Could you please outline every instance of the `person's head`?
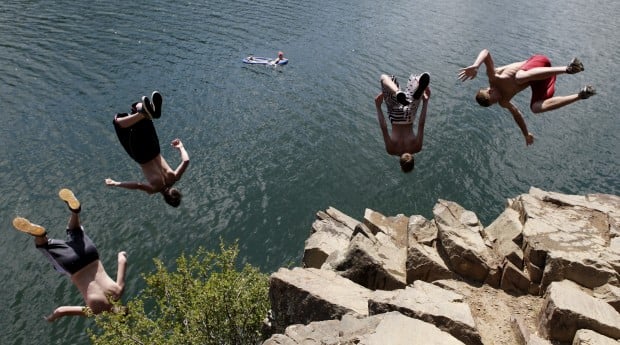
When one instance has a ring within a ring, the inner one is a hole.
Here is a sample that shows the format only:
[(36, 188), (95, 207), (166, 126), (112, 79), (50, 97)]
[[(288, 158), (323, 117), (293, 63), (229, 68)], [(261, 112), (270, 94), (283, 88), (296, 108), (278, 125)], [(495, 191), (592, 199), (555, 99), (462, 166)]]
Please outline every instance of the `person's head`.
[(280, 51), (278, 53), (278, 58), (282, 59), (283, 57), (283, 53), (284, 52)]
[(489, 87), (485, 88), (481, 88), (477, 93), (476, 96), (476, 100), (480, 105), (484, 107), (488, 107), (496, 103), (499, 99), (499, 95), (497, 91)]
[(403, 153), (400, 157), (399, 161), (401, 168), (402, 171), (406, 173), (411, 172), (414, 168), (414, 158), (413, 154), (407, 153)]
[(175, 188), (170, 187), (166, 187), (165, 189), (160, 192), (163, 196), (166, 203), (174, 207), (178, 207), (180, 205), (182, 197), (182, 194)]

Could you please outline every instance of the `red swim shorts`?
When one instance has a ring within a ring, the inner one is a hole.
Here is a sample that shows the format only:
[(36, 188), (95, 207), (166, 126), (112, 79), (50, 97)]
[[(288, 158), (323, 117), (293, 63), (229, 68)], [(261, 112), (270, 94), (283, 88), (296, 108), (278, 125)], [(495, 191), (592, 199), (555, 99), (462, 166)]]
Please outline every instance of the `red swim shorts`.
[[(531, 81), (529, 85), (530, 85), (532, 92), (530, 107), (535, 103), (539, 101), (543, 101), (552, 97), (553, 97), (555, 90), (555, 86), (556, 76), (553, 76), (543, 80), (539, 80)], [(551, 67), (551, 62), (546, 56), (542, 55), (534, 55), (526, 61), (526, 63), (522, 66), (521, 70), (527, 71), (533, 68), (540, 67)]]

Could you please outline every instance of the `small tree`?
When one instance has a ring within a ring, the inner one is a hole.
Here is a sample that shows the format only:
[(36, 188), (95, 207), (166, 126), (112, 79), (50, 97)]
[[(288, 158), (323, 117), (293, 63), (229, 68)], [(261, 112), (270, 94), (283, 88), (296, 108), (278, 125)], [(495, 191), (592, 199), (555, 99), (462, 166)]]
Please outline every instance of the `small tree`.
[[(237, 242), (227, 248), (221, 241), (220, 253), (208, 252), (201, 247), (195, 255), (187, 257), (183, 255), (176, 260), (177, 267), (175, 272), (169, 272), (164, 266), (162, 261), (155, 259), (156, 272), (144, 276), (147, 286), (143, 293), (127, 303), (128, 313), (103, 313), (95, 318), (99, 331), (89, 330), (90, 340), (96, 345), (147, 344), (151, 345), (238, 344), (255, 344), (261, 341), (261, 326), (269, 308), (268, 291), (268, 275), (261, 273), (258, 269), (247, 264), (240, 270), (236, 270), (235, 263), (239, 252)], [(145, 311), (145, 304), (153, 306), (149, 312)]]

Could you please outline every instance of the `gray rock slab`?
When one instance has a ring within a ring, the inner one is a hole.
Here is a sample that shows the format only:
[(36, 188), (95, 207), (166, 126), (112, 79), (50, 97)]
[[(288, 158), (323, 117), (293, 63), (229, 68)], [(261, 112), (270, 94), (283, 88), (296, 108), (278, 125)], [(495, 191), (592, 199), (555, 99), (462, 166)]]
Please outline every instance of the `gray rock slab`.
[(364, 216), (364, 223), (375, 235), (379, 232), (382, 232), (390, 236), (397, 247), (406, 249), (408, 241), (408, 230), (409, 218), (401, 214), (393, 217), (387, 217), (378, 212), (366, 208)]
[(385, 290), (403, 289), (406, 285), (406, 261), (407, 257), (406, 248), (402, 248), (395, 245), (390, 236), (379, 231), (374, 237), (374, 240), (359, 233), (354, 236), (345, 252), (339, 257), (339, 261), (330, 262), (330, 266), (340, 275), (360, 285), (372, 290), (380, 289)]
[(372, 295), (372, 291), (350, 281), (329, 270), (295, 268), (291, 269), (281, 268), (270, 276), (270, 284), (269, 293), (274, 320), (273, 325), (276, 332), (281, 332), (288, 326), (294, 324), (305, 324), (315, 321), (319, 321), (337, 319), (350, 312), (362, 315), (368, 315), (368, 300)]
[(416, 281), (413, 286), (399, 291), (379, 293), (369, 300), (369, 313), (373, 315), (393, 311), (398, 311), (404, 315), (425, 321), (433, 324), (442, 330), (449, 333), (464, 343), (472, 345), (481, 345), (482, 342), (468, 304), (464, 302), (463, 296), (453, 292), (422, 281)]
[(582, 330), (578, 330), (573, 340), (572, 345), (620, 345), (620, 342), (616, 340), (602, 335), (593, 331), (585, 329), (580, 329)]
[(409, 218), (408, 229), (409, 239), (409, 243), (415, 242), (429, 246), (433, 246), (433, 244), (437, 239), (437, 227), (434, 221), (429, 220), (424, 217), (420, 215), (414, 215)]
[(408, 345), (412, 344), (447, 345), (463, 345), (463, 343), (429, 323), (407, 317), (397, 312), (392, 312), (368, 317), (362, 317), (348, 314), (343, 316), (341, 320), (314, 322), (307, 325), (292, 325), (286, 328), (284, 334), (276, 334), (263, 343), (263, 345), (374, 345)]
[(415, 242), (410, 242), (407, 252), (407, 260), (406, 264), (407, 276), (407, 284), (411, 284), (416, 280), (420, 280), (428, 282), (445, 279), (451, 279), (455, 276), (442, 259), (435, 248), (431, 247)]
[(581, 290), (575, 283), (568, 281), (552, 282), (546, 291), (544, 303), (539, 318), (539, 333), (549, 339), (566, 342), (572, 341), (578, 329), (589, 329), (615, 339), (620, 338), (620, 314), (613, 307)]

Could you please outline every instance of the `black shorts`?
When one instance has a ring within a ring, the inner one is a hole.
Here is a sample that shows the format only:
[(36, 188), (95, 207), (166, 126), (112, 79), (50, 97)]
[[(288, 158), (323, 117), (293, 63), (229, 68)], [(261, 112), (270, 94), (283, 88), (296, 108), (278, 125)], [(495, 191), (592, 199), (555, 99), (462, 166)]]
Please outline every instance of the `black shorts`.
[(130, 157), (140, 164), (144, 164), (152, 160), (160, 154), (160, 146), (158, 137), (152, 121), (147, 119), (141, 120), (129, 127), (123, 128), (117, 123), (116, 118), (128, 116), (128, 113), (121, 113), (116, 115), (115, 119), (113, 121), (114, 127), (118, 138), (123, 147)]
[(93, 242), (84, 232), (82, 227), (74, 229), (67, 229), (67, 241), (55, 239), (49, 239), (46, 244), (35, 246), (50, 260), (57, 271), (65, 274), (72, 275), (91, 263), (99, 259), (99, 254)]

